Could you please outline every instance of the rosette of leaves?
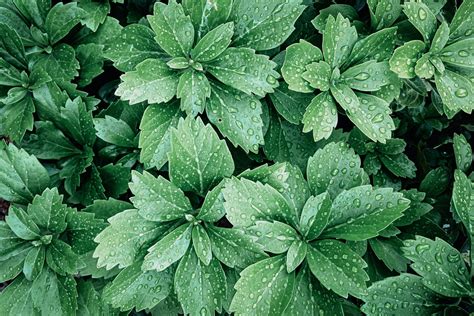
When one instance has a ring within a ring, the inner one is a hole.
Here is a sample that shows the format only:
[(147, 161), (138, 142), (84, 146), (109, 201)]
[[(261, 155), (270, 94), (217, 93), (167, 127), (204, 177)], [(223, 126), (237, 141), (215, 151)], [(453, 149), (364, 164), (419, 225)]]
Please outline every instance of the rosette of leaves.
[[(205, 112), (208, 118), (234, 145), (256, 153), (264, 141), (263, 137), (262, 106), (258, 99), (273, 91), (278, 85), (279, 74), (275, 70), (276, 64), (266, 56), (255, 51), (272, 49), (282, 44), (294, 29), (293, 24), (304, 9), (301, 0), (248, 2), (243, 0), (233, 1), (224, 0), (209, 2), (182, 1), (182, 5), (173, 0), (166, 4), (156, 2), (154, 8), (154, 14), (147, 17), (149, 27), (142, 24), (133, 24), (123, 28), (121, 34), (107, 49), (106, 56), (113, 61), (116, 68), (125, 72), (121, 77), (122, 81), (115, 94), (132, 104), (146, 101), (150, 104), (170, 102), (175, 96), (180, 100), (180, 109), (192, 117)], [(149, 164), (151, 160), (145, 159), (144, 163)]]
[(0, 304), (4, 315), (16, 315), (20, 314), (31, 315), (43, 314), (66, 315), (74, 315), (77, 308), (77, 295), (76, 282), (74, 276), (77, 272), (80, 265), (79, 256), (96, 248), (92, 238), (104, 228), (103, 221), (95, 219), (92, 213), (79, 212), (62, 203), (63, 197), (56, 188), (44, 190), (41, 195), (36, 195), (26, 209), (12, 204), (4, 222), (0, 221), (0, 281), (14, 280), (0, 295)]
[(435, 12), (423, 2), (404, 2), (403, 10), (409, 20), (421, 35), (423, 40), (413, 40), (405, 43), (400, 47), (396, 49), (390, 60), (390, 68), (401, 78), (411, 79), (417, 77), (433, 82), (442, 101), (442, 110), (450, 118), (460, 111), (471, 113), (474, 108), (474, 89), (471, 79), (473, 75), (474, 61), (473, 57), (474, 38), (472, 34), (473, 4), (470, 0), (463, 2), (455, 12), (450, 24), (445, 21), (439, 23)]
[(321, 92), (312, 99), (303, 116), (304, 132), (313, 132), (314, 141), (329, 137), (337, 124), (338, 118), (338, 105), (344, 110), (348, 118), (368, 137), (374, 141), (385, 143), (395, 128), (393, 121), (390, 116), (391, 110), (389, 104), (398, 94), (398, 79), (395, 74), (390, 71), (388, 60), (392, 53), (395, 44), (396, 28), (390, 28), (379, 31), (359, 40), (355, 27), (350, 25), (350, 20), (339, 14), (335, 17), (328, 15), (323, 35), (322, 50), (310, 43), (303, 40), (289, 46), (286, 50), (285, 60), (282, 70), (283, 77), (289, 85), (289, 89), (304, 93), (311, 93), (317, 89)]
[(222, 312), (227, 303), (227, 290), (226, 271), (235, 268), (243, 268), (266, 256), (260, 246), (238, 229), (219, 227), (218, 222), (225, 216), (221, 191), (224, 179), (234, 172), (234, 163), (225, 142), (219, 138), (211, 126), (203, 124), (200, 118), (189, 117), (179, 121), (177, 128), (173, 128), (171, 134), (171, 150), (169, 154), (170, 181), (161, 176), (156, 177), (146, 171), (142, 174), (133, 171), (130, 188), (134, 196), (130, 199), (135, 209), (124, 210), (109, 219), (110, 225), (96, 237), (97, 246), (94, 255), (98, 260), (98, 267), (112, 268), (116, 266), (123, 269), (104, 291), (105, 300), (122, 311), (152, 309), (165, 299), (169, 308), (178, 305), (186, 315), (214, 315), (215, 311)]
[(360, 166), (360, 159), (345, 142), (329, 144), (315, 153), (308, 161), (307, 182), (298, 168), (291, 168), (293, 175), (279, 173), (279, 169), (266, 166), (245, 172), (240, 179), (234, 178), (227, 181), (223, 190), (224, 205), (228, 220), (236, 227), (242, 227), (259, 242), (271, 257), (251, 265), (242, 271), (235, 287), (237, 291), (229, 309), (239, 315), (250, 315), (257, 311), (267, 314), (316, 314), (343, 315), (337, 295), (347, 298), (349, 294), (356, 297), (364, 297), (367, 293), (366, 282), (369, 278), (365, 271), (367, 264), (358, 253), (341, 240), (352, 241), (362, 241), (375, 237), (401, 216), (409, 206), (410, 201), (390, 188), (375, 188), (368, 184), (368, 176)]

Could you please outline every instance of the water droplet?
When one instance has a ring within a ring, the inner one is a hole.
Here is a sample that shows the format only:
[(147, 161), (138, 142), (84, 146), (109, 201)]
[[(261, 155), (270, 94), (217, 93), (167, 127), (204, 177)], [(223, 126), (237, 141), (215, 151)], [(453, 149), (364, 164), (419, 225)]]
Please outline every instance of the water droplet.
[(418, 15), (421, 20), (425, 20), (427, 17), (427, 13), (424, 9), (420, 8), (418, 12)]
[(463, 88), (460, 88), (455, 91), (455, 95), (460, 98), (463, 98), (467, 96), (468, 94), (467, 90)]
[(369, 74), (365, 72), (362, 72), (360, 73), (354, 77), (357, 80), (362, 81), (367, 80), (370, 76)]
[(421, 254), (426, 251), (429, 250), (430, 246), (427, 244), (420, 244), (415, 247), (417, 253), (420, 254)]

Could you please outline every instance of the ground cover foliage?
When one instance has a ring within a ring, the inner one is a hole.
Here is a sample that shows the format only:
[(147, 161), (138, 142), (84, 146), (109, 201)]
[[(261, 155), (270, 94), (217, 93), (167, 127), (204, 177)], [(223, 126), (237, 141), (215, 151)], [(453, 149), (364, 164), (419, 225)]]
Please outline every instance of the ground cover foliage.
[(474, 0), (419, 0), (318, 1), (306, 0), (83, 0), (63, 2), (44, 0), (0, 0), (0, 284), (0, 315), (8, 315), (352, 315), (468, 315), (473, 312), (474, 178), (472, 159), (474, 92)]

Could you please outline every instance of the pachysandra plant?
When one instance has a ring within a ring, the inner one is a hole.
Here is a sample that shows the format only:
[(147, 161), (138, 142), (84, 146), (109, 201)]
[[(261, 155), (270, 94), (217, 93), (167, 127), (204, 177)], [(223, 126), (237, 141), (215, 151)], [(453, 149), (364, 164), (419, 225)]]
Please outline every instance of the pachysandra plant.
[(403, 4), (403, 11), (407, 16), (409, 20), (422, 36), (423, 40), (413, 40), (405, 43), (400, 47), (396, 49), (390, 60), (390, 68), (401, 78), (411, 79), (417, 76), (434, 82), (438, 92), (443, 102), (443, 110), (448, 117), (452, 117), (460, 111), (471, 113), (474, 108), (474, 89), (471, 79), (474, 74), (474, 60), (472, 56), (474, 47), (474, 37), (472, 33), (473, 20), (472, 13), (474, 6), (473, 1), (465, 1), (456, 12), (450, 24), (445, 21), (439, 23), (435, 13), (425, 3), (409, 1)]
[[(131, 200), (135, 208), (119, 213), (110, 219), (110, 226), (98, 235), (96, 240), (99, 244), (94, 254), (98, 259), (98, 266), (110, 269), (117, 265), (121, 268), (125, 268), (104, 291), (105, 298), (113, 306), (125, 311), (134, 308), (138, 310), (150, 309), (175, 292), (185, 314), (200, 315), (213, 315), (215, 311), (222, 312), (223, 305), (227, 298), (227, 285), (224, 264), (228, 269), (236, 267), (243, 268), (266, 256), (260, 246), (238, 229), (219, 227), (216, 223), (225, 215), (221, 192), (225, 179), (234, 173), (234, 162), (225, 142), (220, 140), (210, 125), (204, 125), (200, 118), (194, 119), (189, 117), (185, 120), (181, 119), (176, 129), (172, 130), (169, 163), (170, 181), (161, 176), (156, 177), (146, 171), (142, 174), (133, 172), (130, 188), (134, 195)], [(153, 291), (138, 286), (145, 281)], [(194, 197), (191, 201), (184, 193), (189, 191)], [(134, 228), (124, 235), (129, 230), (130, 224)], [(195, 277), (189, 278), (191, 272)]]
[[(388, 86), (388, 90), (396, 91), (396, 86), (391, 82), (397, 80), (395, 74), (390, 71), (388, 60), (395, 46), (396, 28), (384, 29), (360, 40), (355, 27), (351, 25), (349, 20), (338, 13), (336, 19), (332, 15), (328, 16), (323, 35), (322, 50), (307, 41), (302, 40), (298, 43), (292, 44), (287, 48), (282, 73), (291, 90), (306, 93), (311, 93), (316, 89), (320, 91), (313, 99), (306, 109), (303, 118), (304, 132), (313, 132), (314, 141), (317, 141), (330, 136), (338, 121), (338, 110), (337, 105), (341, 106), (351, 121), (370, 139), (384, 143), (388, 139), (395, 128), (393, 121), (390, 116), (391, 110), (388, 102), (392, 100), (394, 96), (390, 95), (388, 101), (368, 92), (380, 91), (384, 86)], [(377, 51), (372, 48), (378, 46)]]
[[(139, 24), (135, 24), (125, 27), (116, 41), (108, 48), (106, 56), (112, 60), (117, 68), (126, 72), (121, 78), (122, 82), (116, 91), (117, 95), (133, 104), (144, 101), (151, 103), (165, 103), (172, 100), (175, 96), (180, 99), (180, 108), (189, 115), (195, 116), (205, 111), (209, 119), (234, 145), (256, 153), (263, 143), (262, 120), (262, 105), (258, 99), (273, 91), (278, 85), (279, 74), (275, 70), (276, 64), (269, 60), (268, 56), (256, 53), (255, 50), (267, 50), (277, 47), (287, 38), (293, 29), (293, 24), (304, 8), (300, 0), (282, 1), (264, 1), (251, 4), (243, 0), (233, 1), (218, 1), (214, 4), (197, 4), (192, 1), (185, 1), (181, 4), (173, 0), (166, 4), (157, 2), (154, 7), (154, 14), (146, 17), (150, 27)], [(272, 29), (271, 35), (266, 33), (267, 29)], [(153, 147), (162, 147), (161, 142)], [(149, 163), (151, 159), (145, 159), (144, 163)], [(136, 53), (130, 56), (130, 49)]]
[(346, 298), (350, 295), (361, 298), (367, 294), (366, 282), (369, 278), (365, 271), (367, 264), (357, 253), (340, 240), (361, 241), (375, 237), (397, 219), (401, 217), (411, 202), (389, 188), (375, 188), (368, 184), (368, 177), (360, 165), (360, 159), (346, 143), (329, 143), (315, 153), (308, 162), (307, 183), (299, 170), (295, 168), (291, 177), (295, 182), (287, 185), (297, 194), (283, 194), (269, 183), (262, 184), (262, 180), (269, 176), (272, 166), (247, 172), (255, 180), (233, 179), (226, 182), (223, 192), (224, 204), (229, 221), (235, 226), (245, 228), (249, 234), (253, 235), (266, 251), (275, 255), (249, 266), (241, 272), (241, 277), (235, 286), (236, 290), (230, 309), (240, 315), (250, 315), (255, 311), (267, 314), (285, 314), (292, 315), (305, 312), (309, 307), (321, 313), (335, 315), (343, 312), (334, 293)]

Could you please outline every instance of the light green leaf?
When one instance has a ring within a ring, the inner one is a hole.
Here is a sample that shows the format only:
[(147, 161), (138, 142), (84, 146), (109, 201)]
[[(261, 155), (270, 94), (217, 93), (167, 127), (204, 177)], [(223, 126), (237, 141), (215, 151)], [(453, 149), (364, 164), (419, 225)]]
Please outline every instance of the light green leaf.
[(385, 167), (397, 177), (408, 178), (415, 178), (417, 169), (414, 163), (403, 153), (399, 154), (393, 155), (380, 155), (379, 158)]
[(112, 314), (112, 309), (104, 300), (102, 296), (102, 291), (98, 291), (94, 286), (93, 281), (87, 281), (79, 280), (77, 286), (78, 296), (77, 300), (78, 304), (78, 310), (75, 312), (79, 315), (86, 316), (94, 316), (92, 315), (104, 316)]
[(126, 122), (115, 118), (111, 116), (106, 115), (105, 118), (94, 118), (94, 125), (97, 132), (97, 136), (103, 140), (107, 142), (118, 146), (136, 148), (137, 146), (135, 136), (136, 138), (136, 133), (132, 129)]
[(306, 109), (302, 122), (304, 125), (303, 132), (306, 133), (312, 131), (314, 141), (318, 141), (322, 139), (328, 139), (332, 133), (337, 124), (338, 119), (336, 103), (330, 93), (326, 92), (322, 92), (313, 98), (311, 102)]
[(158, 223), (144, 220), (139, 214), (137, 210), (126, 210), (108, 219), (110, 226), (106, 228), (95, 238), (95, 242), (99, 244), (94, 252), (93, 257), (98, 259), (97, 267), (105, 267), (108, 271), (117, 265), (121, 268), (127, 267), (133, 264), (139, 252), (157, 238), (167, 231), (168, 225), (159, 225)]
[(278, 84), (277, 79), (281, 76), (274, 70), (276, 63), (270, 60), (268, 56), (256, 54), (254, 50), (247, 48), (228, 48), (218, 57), (206, 65), (205, 69), (223, 83), (248, 94), (254, 94), (263, 97), (267, 93), (273, 93)]
[(233, 22), (229, 22), (224, 24), (220, 25), (212, 30), (203, 37), (196, 45), (191, 51), (191, 55), (192, 59), (201, 62), (207, 62), (211, 61), (222, 54), (226, 49), (230, 45), (233, 34), (234, 26)]
[(77, 25), (86, 14), (87, 12), (77, 6), (77, 3), (67, 3), (69, 4), (58, 3), (53, 7), (51, 9), (46, 17), (44, 28), (49, 37), (49, 41), (52, 45), (56, 43), (67, 35), (75, 25)]
[(154, 39), (154, 33), (149, 27), (139, 24), (131, 24), (121, 29), (120, 34), (116, 37), (108, 40), (104, 57), (105, 57), (113, 61), (115, 67), (122, 71), (130, 71), (134, 70), (136, 66), (147, 59), (158, 59), (164, 57), (164, 53)]
[(34, 25), (35, 24), (41, 27), (43, 26), (45, 18), (46, 18), (47, 14), (51, 7), (50, 1), (46, 0), (41, 0), (32, 2), (28, 0), (12, 0), (15, 6), (28, 21), (32, 21)]
[(22, 277), (18, 277), (8, 286), (1, 292), (0, 297), (0, 304), (2, 307), (2, 313), (6, 316), (26, 315), (30, 315), (35, 316), (40, 315), (39, 311), (34, 307), (32, 299), (32, 290), (31, 283), (26, 278)]
[[(265, 220), (269, 221), (274, 220), (291, 223), (297, 223), (296, 214), (292, 213), (286, 199), (275, 189), (269, 185), (251, 181), (243, 178), (244, 179), (231, 178), (226, 184), (223, 190), (224, 200), (225, 198), (224, 206), (226, 210), (228, 219), (234, 226), (247, 227), (253, 225), (259, 220)], [(253, 197), (258, 196), (258, 199)]]
[(357, 111), (360, 106), (360, 102), (355, 92), (346, 84), (342, 82), (335, 83), (330, 86), (330, 90), (332, 95), (337, 102), (345, 111), (349, 113)]
[(406, 43), (396, 49), (393, 54), (389, 61), (390, 69), (394, 72), (401, 78), (410, 79), (415, 77), (415, 62), (420, 58), (422, 53), (425, 51), (426, 47), (424, 43), (418, 40), (413, 40)]
[(123, 100), (129, 101), (131, 105), (134, 104), (145, 101), (151, 104), (154, 103), (162, 103), (170, 101), (176, 94), (179, 77), (177, 73), (171, 69), (162, 61), (158, 59), (146, 59), (146, 60), (138, 64), (135, 70), (128, 72), (121, 76), (122, 82), (114, 93)]
[(94, 214), (83, 211), (79, 212), (71, 211), (68, 216), (68, 223), (67, 232), (68, 242), (71, 246), (73, 251), (78, 254), (81, 255), (89, 253), (95, 249), (97, 245), (94, 243), (94, 239), (107, 225), (102, 219), (96, 218)]
[(295, 276), (294, 272), (288, 274), (285, 268), (285, 255), (280, 255), (260, 261), (248, 267), (240, 273), (241, 276), (235, 286), (237, 291), (231, 303), (230, 310), (236, 313), (236, 315), (255, 315), (255, 311), (258, 311), (258, 315), (266, 316), (275, 315), (281, 315), (290, 302), (295, 284)]
[(369, 179), (365, 172), (361, 167), (361, 162), (359, 156), (344, 142), (338, 143), (331, 143), (320, 149), (309, 159), (307, 169), (307, 176), (309, 185), (313, 194), (317, 195), (327, 191), (332, 199), (336, 197), (341, 191), (369, 183)]
[(132, 181), (129, 186), (131, 191), (135, 196), (129, 199), (137, 209), (139, 214), (145, 219), (150, 221), (163, 222), (172, 221), (178, 219), (183, 218), (186, 213), (193, 210), (189, 200), (179, 188), (174, 184), (161, 176), (155, 177), (151, 174), (145, 171), (141, 174), (136, 171), (132, 171)]
[(309, 82), (310, 86), (316, 89), (323, 91), (329, 90), (332, 70), (330, 65), (324, 61), (320, 61), (318, 62), (314, 62), (306, 66), (306, 71), (301, 75), (303, 79)]
[(183, 0), (182, 5), (187, 15), (189, 15), (194, 26), (198, 39), (202, 38), (207, 32), (225, 23), (229, 18), (233, 2), (232, 0), (215, 0), (211, 2), (204, 0)]
[(227, 266), (233, 268), (235, 267), (244, 268), (256, 262), (261, 259), (266, 257), (266, 255), (258, 244), (247, 234), (240, 230), (233, 228), (224, 228), (213, 226), (208, 226), (207, 231), (209, 235), (212, 247), (212, 252), (216, 258)]
[(372, 28), (379, 30), (387, 27), (392, 25), (397, 19), (400, 15), (402, 9), (399, 0), (368, 0), (367, 3), (370, 11), (371, 19), (371, 24)]
[(414, 73), (419, 77), (423, 79), (429, 79), (433, 76), (435, 72), (435, 68), (433, 64), (430, 59), (430, 55), (426, 54), (424, 54), (416, 63)]
[(307, 201), (302, 211), (299, 223), (300, 229), (304, 237), (308, 240), (313, 240), (317, 238), (323, 231), (327, 225), (331, 216), (331, 200), (328, 193), (324, 192), (316, 196), (311, 196)]
[[(364, 270), (367, 266), (366, 262), (356, 253), (343, 243), (335, 240), (320, 240), (311, 244), (308, 250), (307, 258), (309, 267), (311, 271), (322, 284), (328, 289), (343, 297), (347, 298), (349, 293), (355, 297), (363, 297), (367, 294), (366, 281), (370, 279)], [(347, 265), (348, 261), (352, 263)]]
[(404, 211), (409, 207), (410, 200), (403, 198), (403, 194), (395, 192), (390, 188), (379, 188), (375, 189), (369, 185), (364, 185), (341, 192), (334, 200), (331, 209), (331, 216), (328, 224), (324, 230), (322, 236), (337, 238), (356, 241), (365, 240), (377, 236), (379, 232), (386, 228), (394, 221), (402, 216)]
[(322, 49), (325, 60), (333, 67), (339, 67), (347, 61), (354, 45), (358, 38), (357, 32), (354, 26), (351, 26), (350, 20), (345, 18), (339, 13), (335, 19), (331, 14), (327, 19), (326, 26), (323, 32), (323, 38)]
[(51, 243), (48, 247), (46, 253), (46, 262), (49, 268), (58, 274), (63, 275), (71, 275), (77, 273), (78, 263), (78, 256), (72, 249), (69, 244), (61, 240), (57, 239), (53, 239)]
[(206, 112), (211, 123), (215, 125), (224, 136), (235, 146), (239, 146), (246, 152), (258, 153), (259, 145), (263, 143), (263, 123), (261, 118), (262, 110), (262, 105), (256, 97), (248, 95), (242, 92), (220, 84), (212, 84), (211, 88), (211, 96), (207, 105)]
[(235, 22), (235, 27), (234, 46), (241, 46), (254, 48), (256, 50), (268, 50), (276, 47), (282, 44), (290, 35), (294, 30), (294, 24), (305, 8), (305, 6), (301, 4), (301, 0), (249, 2), (245, 0), (234, 0), (232, 12), (230, 19)]
[(436, 31), (437, 27), (437, 20), (435, 15), (430, 9), (427, 5), (421, 2), (410, 1), (403, 4), (403, 11), (413, 25), (420, 33), (424, 37), (425, 42), (429, 42), (433, 37)]
[(29, 27), (21, 16), (13, 10), (8, 5), (0, 7), (0, 22), (10, 26), (13, 26), (15, 30), (18, 34), (22, 40), (24, 44), (33, 46), (37, 43), (32, 39), (31, 34)]
[(122, 311), (128, 311), (134, 308), (138, 311), (151, 308), (167, 297), (172, 290), (173, 279), (171, 271), (141, 271), (141, 261), (139, 261), (121, 271), (118, 275), (104, 290), (103, 294), (104, 300), (115, 308), (118, 308)]
[(21, 86), (25, 78), (21, 75), (20, 71), (10, 64), (3, 59), (0, 59), (0, 84), (3, 86), (17, 87)]
[(389, 84), (390, 74), (390, 69), (388, 61), (376, 62), (372, 60), (372, 61), (365, 62), (352, 67), (346, 70), (341, 76), (344, 81), (353, 89), (361, 91), (377, 91), (383, 86)]
[(451, 67), (464, 69), (467, 71), (472, 71), (474, 68), (474, 38), (470, 38), (458, 41), (442, 49), (440, 53), (440, 58), (446, 65)]
[(177, 3), (175, 0), (171, 0), (167, 5), (157, 1), (154, 6), (154, 15), (147, 16), (149, 24), (156, 34), (155, 39), (162, 49), (167, 52), (170, 56), (175, 57), (180, 56), (187, 57), (191, 49), (194, 42), (194, 29), (190, 17), (185, 15), (182, 5)]
[(467, 113), (471, 113), (474, 108), (474, 86), (470, 79), (456, 72), (446, 69), (443, 74), (435, 73), (435, 78), (436, 86), (444, 104), (445, 104), (448, 109), (455, 111), (461, 110)]
[(302, 76), (305, 71), (306, 73), (306, 66), (314, 62), (319, 62), (322, 58), (322, 53), (319, 48), (304, 40), (300, 40), (300, 42), (291, 45), (286, 48), (285, 60), (281, 70), (284, 80), (288, 83), (290, 91), (291, 90), (304, 93), (309, 93), (315, 90), (309, 84)]
[(154, 167), (158, 169), (161, 169), (168, 159), (168, 153), (171, 148), (171, 128), (177, 126), (180, 115), (181, 116), (179, 107), (176, 101), (169, 104), (159, 105), (149, 105), (144, 112), (140, 125), (140, 129), (139, 148), (141, 149), (140, 154), (140, 161), (144, 164), (147, 169)]
[(470, 1), (463, 1), (457, 9), (453, 18), (450, 24), (450, 34), (451, 32), (450, 38), (452, 42), (458, 39), (469, 38), (472, 34), (472, 24), (473, 20), (474, 4)]
[(25, 135), (26, 131), (30, 131), (33, 129), (33, 125), (34, 119), (33, 114), (35, 111), (35, 107), (33, 100), (31, 96), (27, 94), (25, 97), (13, 103), (7, 103), (0, 108), (0, 124), (2, 125), (1, 129), (2, 133), (10, 137), (14, 141), (18, 142), (22, 140), (24, 135)]
[(14, 205), (10, 206), (8, 214), (5, 218), (6, 222), (12, 231), (20, 238), (26, 240), (35, 240), (40, 238), (40, 230), (36, 224), (33, 220), (31, 216), (22, 209)]
[(143, 270), (152, 270), (163, 271), (177, 261), (183, 257), (190, 245), (193, 225), (188, 224), (183, 224), (165, 236), (150, 248), (148, 250), (148, 254), (145, 256), (142, 267)]
[(289, 249), (293, 242), (299, 239), (299, 236), (295, 229), (288, 225), (284, 223), (276, 221), (256, 221), (255, 225), (248, 228), (247, 231), (249, 234), (255, 237), (255, 242), (261, 245), (265, 251), (277, 254), (284, 253)]
[(216, 185), (224, 178), (232, 175), (234, 168), (233, 160), (225, 142), (219, 139), (217, 134), (210, 125), (205, 125), (200, 118), (194, 119), (190, 117), (188, 119), (179, 121), (177, 129), (173, 128), (171, 132), (171, 150), (168, 155), (169, 161), (169, 172), (171, 181), (178, 187), (184, 191), (192, 191), (204, 196), (208, 190)]
[(298, 125), (301, 123), (305, 110), (312, 100), (313, 96), (308, 94), (304, 94), (290, 90), (288, 86), (285, 82), (280, 82), (280, 84), (275, 90), (275, 92), (269, 95), (273, 105), (277, 111), (284, 119), (293, 124)]
[(42, 271), (45, 260), (45, 247), (39, 246), (40, 247), (35, 247), (30, 250), (25, 258), (23, 269), (23, 273), (26, 279), (31, 281), (35, 279)]
[(212, 258), (211, 243), (209, 236), (206, 231), (204, 227), (200, 225), (197, 225), (192, 228), (192, 237), (193, 247), (196, 254), (203, 264), (208, 265), (210, 264)]
[(207, 99), (211, 96), (211, 86), (206, 76), (201, 72), (196, 71), (193, 69), (189, 69), (180, 76), (177, 88), (177, 96), (181, 101), (181, 109), (193, 117), (203, 112), (205, 108)]
[(28, 205), (28, 213), (34, 222), (42, 229), (54, 233), (62, 233), (66, 228), (66, 217), (69, 212), (74, 212), (74, 210), (62, 203), (64, 197), (58, 193), (57, 188), (52, 189), (47, 189), (40, 195), (36, 195), (32, 203)]
[[(387, 28), (371, 34), (364, 38), (356, 42), (353, 48), (347, 64), (350, 65), (355, 65), (372, 60), (379, 62), (389, 59), (392, 55), (397, 38), (397, 30), (396, 26), (391, 28)], [(399, 0), (383, 0), (378, 3), (387, 1), (396, 2)], [(373, 48), (377, 46), (377, 50)]]
[[(215, 311), (222, 312), (222, 304), (226, 297), (227, 286), (224, 271), (218, 261), (214, 259), (206, 266), (200, 261), (192, 249), (190, 249), (180, 262), (176, 271), (175, 280), (175, 289), (179, 301), (183, 308), (184, 314), (208, 316), (214, 315)], [(191, 274), (194, 277), (190, 278)]]
[(403, 245), (403, 241), (396, 237), (392, 237), (390, 238), (374, 238), (369, 240), (369, 243), (376, 256), (392, 271), (394, 270), (399, 273), (406, 272), (407, 270), (407, 265), (410, 261), (405, 258), (401, 249)]
[[(412, 315), (427, 316), (431, 316), (443, 307), (443, 300), (439, 295), (425, 287), (421, 281), (421, 277), (410, 274), (402, 274), (394, 277), (389, 277), (374, 283), (368, 289), (368, 295), (363, 298), (365, 302), (361, 309), (367, 316), (377, 316), (383, 313), (387, 313), (396, 316)], [(392, 308), (397, 305), (396, 309)]]
[(107, 16), (110, 12), (110, 4), (108, 1), (102, 2), (97, 2), (90, 0), (83, 0), (79, 3), (79, 7), (85, 11), (86, 11), (86, 15), (81, 19), (81, 23), (90, 29), (94, 32), (96, 32), (99, 26), (104, 23)]
[(73, 100), (68, 99), (64, 107), (61, 108), (60, 113), (61, 117), (58, 123), (64, 133), (77, 142), (82, 145), (94, 146), (93, 145), (96, 138), (96, 133), (93, 122), (92, 111), (88, 109), (87, 105), (79, 96)]
[(338, 4), (334, 3), (323, 9), (319, 10), (319, 14), (310, 22), (318, 32), (322, 34), (326, 25), (327, 20), (329, 16), (336, 17), (339, 13), (344, 17), (349, 19), (351, 22), (359, 19), (357, 11), (352, 5), (346, 4)]
[(220, 183), (211, 190), (207, 192), (197, 218), (206, 222), (213, 223), (218, 221), (225, 216), (224, 201), (222, 193), (222, 189), (224, 186), (226, 179), (223, 179)]
[(443, 21), (438, 28), (433, 38), (430, 49), (430, 52), (435, 54), (440, 52), (445, 46), (449, 39), (449, 32), (450, 32), (448, 24), (446, 21)]
[(413, 261), (411, 268), (423, 277), (422, 282), (428, 288), (436, 292), (449, 297), (459, 297), (472, 295), (472, 288), (468, 271), (459, 251), (440, 238), (436, 238), (434, 241), (422, 236), (416, 236), (416, 240), (406, 240), (402, 249), (406, 257)]
[(286, 262), (287, 272), (290, 273), (296, 269), (303, 261), (306, 257), (308, 244), (306, 242), (299, 240), (295, 240), (291, 245), (288, 250), (286, 258)]

